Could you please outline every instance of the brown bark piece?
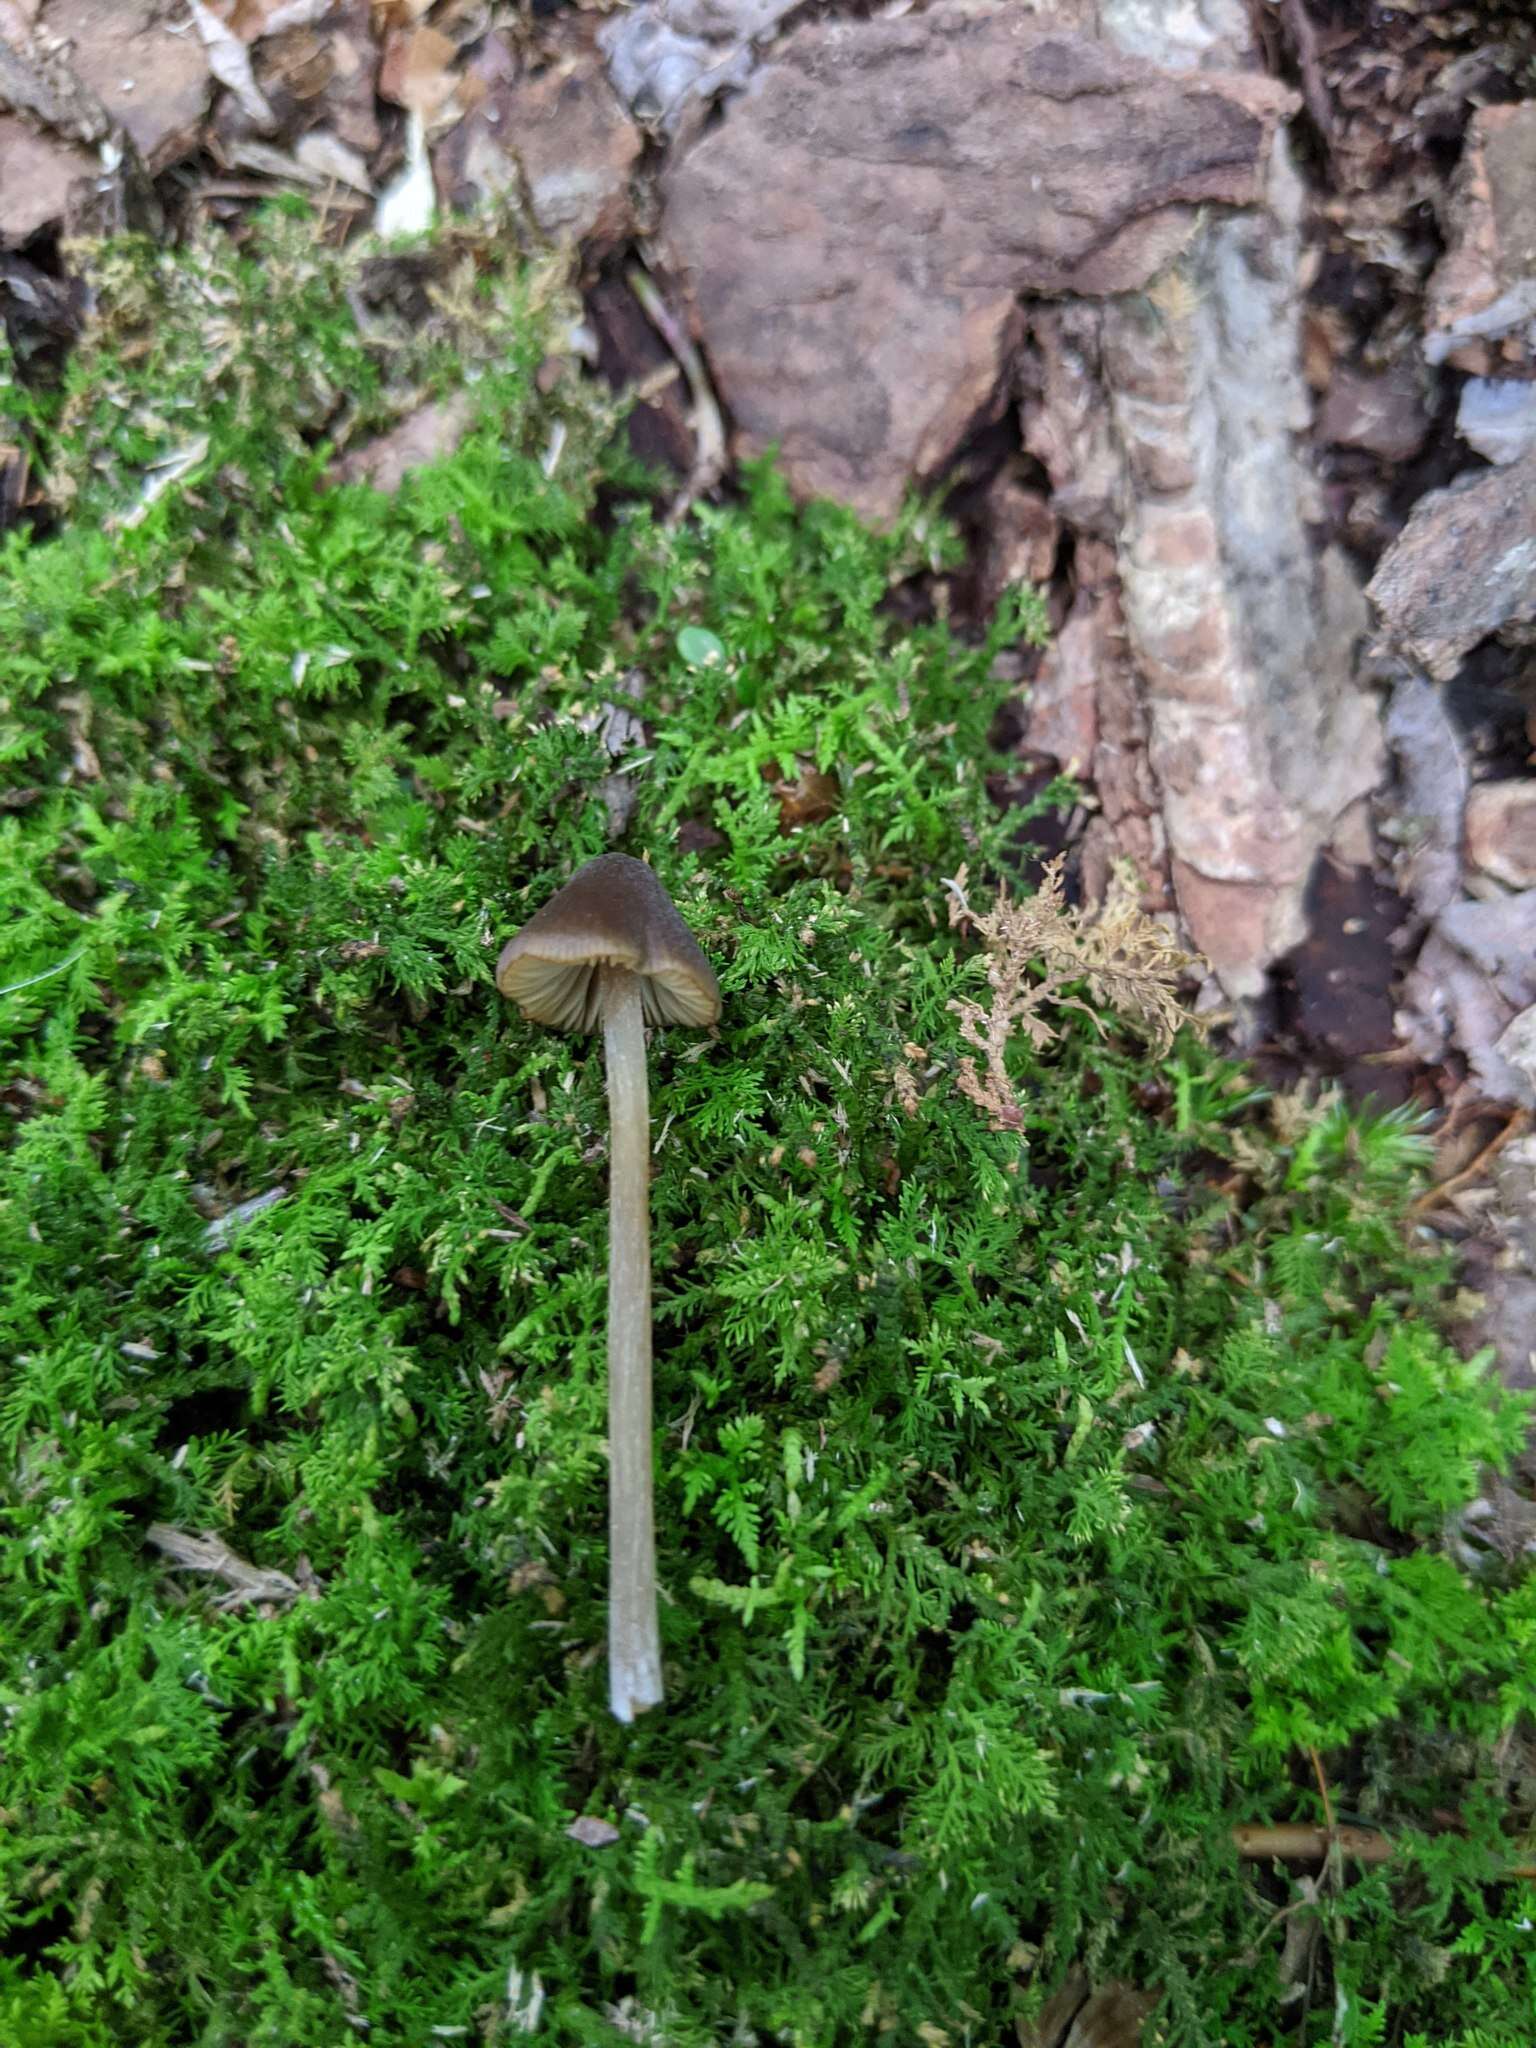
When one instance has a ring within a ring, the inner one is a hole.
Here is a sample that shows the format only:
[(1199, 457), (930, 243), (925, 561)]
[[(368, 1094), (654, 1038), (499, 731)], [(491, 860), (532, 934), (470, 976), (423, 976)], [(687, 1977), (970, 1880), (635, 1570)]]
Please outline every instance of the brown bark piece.
[(672, 252), (691, 278), (703, 345), (750, 454), (776, 443), (796, 491), (831, 494), (875, 519), (892, 516), (910, 479), (935, 475), (976, 420), (996, 410), (1021, 291), (1115, 294), (1139, 289), (1188, 240), (1200, 205), (1245, 205), (1258, 197), (1273, 129), (1291, 97), (1267, 79), (1233, 74), (1167, 72), (1077, 35), (1053, 32), (1015, 11), (975, 17), (938, 12), (885, 21), (810, 23), (796, 31), (719, 128), (688, 152), (668, 180), (666, 230)]
[(82, 148), (40, 131), (25, 118), (0, 113), (0, 246), (19, 246), (63, 216), (73, 183), (91, 177), (98, 167), (92, 155)]
[(1536, 888), (1536, 779), (1508, 779), (1475, 785), (1468, 794), (1465, 818), (1466, 852), (1471, 864), (1493, 878), (1519, 890)]
[[(1025, 449), (1043, 464), (1051, 483), (1053, 510), (1068, 527), (1110, 542), (1118, 533), (1123, 505), (1122, 462), (1105, 403), (1100, 357), (1101, 308), (1067, 301), (1030, 309), (1029, 342), (1023, 365), (1022, 431)], [(1112, 559), (1104, 574), (1113, 575)]]
[(987, 610), (993, 608), (1007, 589), (1023, 584), (1042, 585), (1053, 575), (1061, 528), (1046, 493), (1023, 483), (1005, 470), (992, 480), (982, 497), (981, 515), (986, 538), (980, 570), (980, 601)]
[(1258, 995), (1270, 964), (1303, 938), (1302, 896), (1316, 855), (1347, 807), (1373, 786), (1380, 758), (1374, 701), (1358, 686), (1353, 663), (1364, 611), (1341, 562), (1312, 554), (1294, 431), (1307, 415), (1296, 355), (1295, 183), (1278, 170), (1264, 209), (1211, 220), (1183, 263), (1142, 299), (1115, 299), (1101, 311), (1101, 361), (1126, 473), (1118, 552), (1130, 661), (1143, 692), (1149, 767), (1183, 920), (1230, 996)]
[(1426, 352), (1432, 362), (1444, 362), (1483, 375), (1494, 365), (1494, 346), (1513, 334), (1529, 331), (1536, 304), (1536, 101), (1481, 108), (1471, 122), (1467, 147), (1452, 184), (1446, 254), (1430, 280), (1426, 302)]
[(1398, 1027), (1408, 1045), (1424, 1060), (1438, 1059), (1453, 1045), (1465, 1053), (1478, 1088), (1486, 1099), (1530, 1106), (1536, 1102), (1536, 1076), (1527, 1071), (1523, 1059), (1513, 1060), (1502, 1036), (1523, 1013), (1536, 1005), (1536, 893), (1535, 889), (1484, 901), (1456, 899), (1440, 913), (1404, 983)]
[(67, 46), (57, 38), (42, 39), (31, 34), (26, 23), (0, 12), (0, 111), (33, 115), (44, 130), (65, 140), (94, 145), (113, 133), (113, 120), (96, 95), (80, 81), (68, 62)]
[(1099, 686), (1112, 657), (1105, 643), (1107, 633), (1119, 625), (1118, 608), (1106, 604), (1103, 593), (1079, 591), (1064, 622), (1042, 654), (1038, 672), (1029, 687), (1024, 745), (1029, 752), (1053, 758), (1067, 774), (1084, 779), (1091, 774), (1099, 738)]
[(1380, 562), (1369, 590), (1390, 640), (1439, 681), (1455, 676), (1465, 653), (1500, 629), (1536, 620), (1536, 453), (1506, 466), (1473, 474), (1419, 499), (1403, 532)]
[(558, 42), (553, 59), (536, 71), (523, 67), (504, 38), (492, 34), (468, 65), (468, 76), (482, 87), (484, 96), (434, 152), (440, 183), (453, 203), (467, 206), (522, 184), (538, 227), (551, 238), (604, 242), (620, 241), (632, 228), (629, 182), (643, 147), (639, 130), (627, 119), (606, 79), (591, 39), (579, 31)]
[(1416, 366), (1405, 363), (1377, 373), (1341, 368), (1334, 373), (1320, 411), (1318, 427), (1320, 439), (1334, 446), (1360, 449), (1393, 463), (1408, 463), (1419, 453), (1428, 435), (1430, 424), (1421, 376)]
[(163, 9), (145, 0), (51, 0), (42, 18), (49, 40), (64, 39), (73, 72), (126, 131), (151, 175), (195, 149), (211, 92), (211, 75), (203, 42), (194, 34), (171, 34)]

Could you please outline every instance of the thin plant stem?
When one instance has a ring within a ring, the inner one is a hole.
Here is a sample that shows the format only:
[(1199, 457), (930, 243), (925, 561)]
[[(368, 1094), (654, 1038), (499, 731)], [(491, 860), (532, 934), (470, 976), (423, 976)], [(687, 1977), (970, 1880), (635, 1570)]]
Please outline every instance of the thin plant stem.
[(610, 1122), (610, 1210), (608, 1320), (608, 1388), (610, 1487), (609, 1683), (611, 1712), (624, 1723), (663, 1699), (657, 1603), (653, 1508), (648, 1091), (640, 982), (628, 969), (603, 968), (602, 1006)]

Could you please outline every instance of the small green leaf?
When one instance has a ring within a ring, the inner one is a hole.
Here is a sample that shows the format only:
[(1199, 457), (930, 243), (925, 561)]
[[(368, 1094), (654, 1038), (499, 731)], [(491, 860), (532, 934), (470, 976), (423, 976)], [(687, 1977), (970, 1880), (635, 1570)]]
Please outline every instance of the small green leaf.
[(680, 657), (691, 667), (716, 667), (724, 664), (726, 653), (724, 645), (713, 632), (699, 626), (686, 626), (678, 632), (675, 643)]

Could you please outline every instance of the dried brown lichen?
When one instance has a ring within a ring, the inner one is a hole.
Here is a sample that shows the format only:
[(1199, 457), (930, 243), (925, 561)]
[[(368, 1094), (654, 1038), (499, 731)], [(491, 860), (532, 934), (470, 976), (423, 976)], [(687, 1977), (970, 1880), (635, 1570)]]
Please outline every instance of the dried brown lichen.
[[(959, 1018), (962, 1037), (985, 1056), (984, 1074), (970, 1056), (960, 1059), (956, 1082), (998, 1129), (1019, 1129), (1024, 1117), (1005, 1058), (1010, 1041), (1021, 1031), (1037, 1051), (1046, 1048), (1060, 1035), (1046, 1008), (1077, 1010), (1103, 1031), (1101, 1012), (1108, 1010), (1143, 1033), (1156, 1056), (1166, 1052), (1180, 1026), (1190, 1020), (1177, 999), (1177, 982), (1193, 961), (1139, 905), (1131, 878), (1118, 873), (1102, 908), (1095, 915), (1065, 902), (1061, 857), (1046, 863), (1036, 895), (1015, 901), (1002, 886), (992, 911), (980, 914), (966, 901), (964, 869), (948, 884), (950, 926), (980, 933), (988, 952), (989, 1006), (960, 998), (948, 1006)], [(1088, 1000), (1071, 991), (1085, 988)]]

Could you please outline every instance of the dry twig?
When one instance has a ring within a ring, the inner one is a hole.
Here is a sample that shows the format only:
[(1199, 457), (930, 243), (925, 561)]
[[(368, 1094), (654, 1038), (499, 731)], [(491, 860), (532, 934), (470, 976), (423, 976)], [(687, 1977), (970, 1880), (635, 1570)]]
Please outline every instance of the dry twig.
[[(1389, 1836), (1374, 1828), (1347, 1824), (1331, 1826), (1301, 1823), (1271, 1825), (1247, 1824), (1232, 1828), (1232, 1840), (1239, 1856), (1246, 1860), (1275, 1860), (1301, 1862), (1323, 1862), (1333, 1850), (1370, 1866), (1386, 1864), (1397, 1854), (1398, 1844)], [(1501, 1874), (1510, 1879), (1536, 1879), (1536, 1865), (1514, 1864)]]
[(681, 367), (688, 384), (692, 401), (695, 453), (692, 471), (683, 489), (669, 509), (667, 523), (675, 526), (695, 500), (715, 487), (727, 467), (726, 437), (722, 416), (702, 356), (681, 323), (671, 314), (649, 274), (637, 264), (628, 270), (628, 283), (640, 306)]
[(1475, 1183), (1486, 1171), (1496, 1156), (1509, 1144), (1529, 1131), (1536, 1120), (1529, 1109), (1516, 1109), (1506, 1124), (1476, 1155), (1467, 1165), (1422, 1193), (1410, 1206), (1409, 1216), (1419, 1217), (1446, 1203), (1453, 1194)]
[(287, 1603), (299, 1598), (303, 1590), (298, 1581), (282, 1571), (259, 1568), (238, 1557), (221, 1539), (211, 1533), (199, 1536), (157, 1522), (146, 1530), (147, 1540), (182, 1568), (209, 1573), (223, 1580), (229, 1590), (218, 1598), (218, 1606), (233, 1607), (259, 1602)]

